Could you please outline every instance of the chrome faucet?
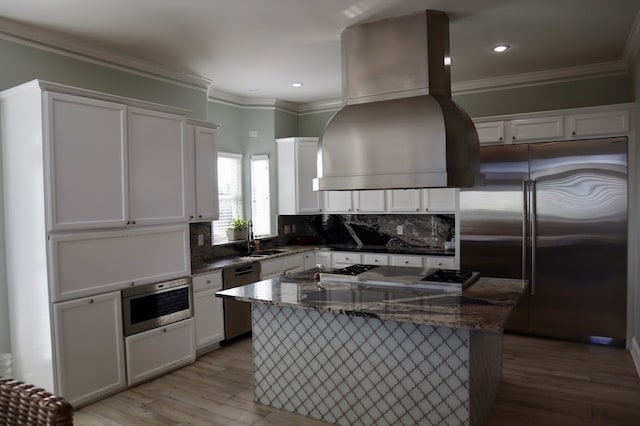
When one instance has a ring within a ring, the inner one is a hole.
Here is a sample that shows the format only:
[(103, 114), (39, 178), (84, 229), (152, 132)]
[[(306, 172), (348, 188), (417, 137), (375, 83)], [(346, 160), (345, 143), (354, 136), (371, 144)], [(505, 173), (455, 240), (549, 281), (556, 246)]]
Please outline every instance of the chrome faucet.
[(253, 248), (254, 237), (253, 232), (253, 228), (252, 221), (248, 219), (248, 224), (247, 241), (246, 240), (247, 247), (247, 252), (250, 254), (252, 252)]

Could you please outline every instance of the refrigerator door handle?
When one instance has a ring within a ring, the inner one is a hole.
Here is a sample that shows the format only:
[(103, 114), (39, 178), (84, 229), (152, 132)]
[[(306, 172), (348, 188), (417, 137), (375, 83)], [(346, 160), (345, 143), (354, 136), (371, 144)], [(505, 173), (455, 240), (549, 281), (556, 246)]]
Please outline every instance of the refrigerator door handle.
[(523, 179), (522, 184), (523, 203), (522, 226), (522, 278), (525, 279), (527, 278), (527, 269), (528, 235), (527, 229), (529, 221), (528, 200), (529, 195), (528, 192), (528, 181)]
[(536, 181), (532, 180), (530, 183), (530, 212), (529, 221), (530, 225), (531, 257), (531, 296), (535, 295), (536, 279), (536, 220), (537, 214), (536, 203), (537, 205), (536, 196)]

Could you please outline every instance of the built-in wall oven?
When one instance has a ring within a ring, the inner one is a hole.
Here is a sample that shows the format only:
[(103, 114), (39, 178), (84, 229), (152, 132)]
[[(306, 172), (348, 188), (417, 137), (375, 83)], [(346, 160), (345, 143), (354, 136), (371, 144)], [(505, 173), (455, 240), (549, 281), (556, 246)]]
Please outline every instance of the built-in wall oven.
[(182, 278), (174, 280), (124, 289), (122, 294), (124, 325), (124, 335), (128, 336), (185, 319), (193, 317), (192, 287), (190, 278)]

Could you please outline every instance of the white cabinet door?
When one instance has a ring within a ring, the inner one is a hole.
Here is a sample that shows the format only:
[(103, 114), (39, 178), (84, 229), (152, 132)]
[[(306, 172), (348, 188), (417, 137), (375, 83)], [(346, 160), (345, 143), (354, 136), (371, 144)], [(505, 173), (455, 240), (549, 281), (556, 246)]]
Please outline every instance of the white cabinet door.
[(132, 385), (146, 380), (171, 370), (191, 363), (195, 361), (195, 343), (194, 322), (192, 318), (126, 337), (126, 358), (128, 377), (128, 384)]
[(582, 137), (598, 135), (605, 135), (616, 136), (625, 134), (629, 132), (629, 114), (628, 110), (612, 110), (592, 113), (574, 114), (569, 116), (569, 124), (571, 137)]
[(293, 254), (295, 255), (290, 255), (282, 258), (283, 264), (283, 274), (288, 275), (299, 272), (303, 271), (305, 263), (303, 254)]
[(51, 236), (49, 243), (51, 284), (50, 288), (52, 301), (61, 301), (119, 289), (129, 286), (161, 281), (190, 275), (189, 241), (188, 224), (111, 231), (58, 235)]
[(304, 270), (306, 270), (314, 268), (316, 264), (316, 256), (315, 252), (311, 251), (311, 252), (304, 253)]
[(126, 386), (121, 303), (121, 292), (114, 292), (92, 297), (54, 304), (53, 309), (56, 373), (56, 392), (67, 399), (73, 406), (88, 402), (117, 391)]
[(127, 123), (126, 106), (109, 102), (50, 92), (45, 92), (45, 151), (47, 158), (49, 202), (48, 226), (50, 230), (84, 229), (123, 226), (128, 219), (127, 154), (126, 131)]
[(324, 191), (324, 211), (328, 213), (349, 213), (353, 212), (353, 195), (352, 191)]
[(331, 252), (327, 251), (319, 251), (315, 253), (315, 263), (318, 265), (322, 265), (323, 268), (330, 268), (332, 267)]
[(401, 266), (422, 267), (423, 265), (423, 261), (422, 256), (410, 255), (391, 255), (391, 265), (396, 266)]
[(138, 224), (181, 222), (187, 222), (186, 177), (187, 154), (185, 136), (185, 120), (182, 116), (138, 108), (130, 107), (128, 116), (130, 203), (132, 222)]
[(385, 190), (363, 190), (361, 191), (355, 191), (354, 194), (356, 209), (357, 213), (380, 213), (385, 212), (386, 205)]
[(562, 116), (554, 116), (550, 117), (546, 117), (514, 120), (510, 121), (510, 131), (512, 142), (525, 142), (543, 140), (551, 140), (564, 138), (564, 120)]
[(496, 121), (492, 122), (474, 123), (478, 134), (479, 142), (481, 145), (488, 144), (493, 144), (504, 143), (504, 128), (505, 124), (504, 121)]
[(195, 192), (196, 210), (195, 219), (199, 221), (206, 220), (216, 220), (219, 216), (217, 174), (217, 150), (214, 133), (214, 129), (199, 127), (194, 127), (195, 156), (195, 174), (196, 178), (195, 187)]
[(416, 189), (397, 189), (395, 190), (389, 190), (387, 194), (388, 202), (387, 210), (390, 212), (405, 213), (414, 213), (420, 211), (420, 201), (421, 197), (420, 190)]
[(261, 267), (261, 279), (268, 279), (277, 277), (283, 274), (284, 266), (282, 257), (278, 258), (270, 259), (260, 261)]
[(381, 254), (373, 253), (367, 253), (362, 255), (364, 264), (373, 265), (388, 265), (389, 263), (389, 257), (390, 256)]
[(222, 288), (196, 292), (193, 295), (194, 303), (195, 337), (196, 351), (224, 340), (223, 300), (214, 294)]
[(432, 189), (422, 189), (422, 209), (427, 212), (446, 212), (455, 213), (457, 202), (459, 191), (458, 189), (448, 188), (436, 188)]
[(322, 209), (322, 196), (320, 191), (313, 191), (313, 180), (317, 175), (317, 138), (286, 138), (276, 140), (277, 146), (278, 194), (279, 214), (291, 215), (320, 213)]
[(317, 144), (313, 142), (298, 142), (295, 147), (296, 159), (295, 158), (296, 171), (294, 176), (295, 182), (295, 195), (297, 200), (296, 207), (296, 214), (302, 214), (317, 213), (322, 210), (321, 195), (321, 191), (313, 191), (313, 179), (317, 177)]

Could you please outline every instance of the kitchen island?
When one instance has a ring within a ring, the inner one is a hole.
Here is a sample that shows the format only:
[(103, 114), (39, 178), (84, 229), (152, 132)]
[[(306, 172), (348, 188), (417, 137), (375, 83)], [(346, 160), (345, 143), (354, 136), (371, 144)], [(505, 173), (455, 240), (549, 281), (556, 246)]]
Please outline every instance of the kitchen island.
[(340, 282), (317, 282), (309, 272), (293, 277), (279, 277), (219, 292), (218, 295), (252, 303), (252, 311), (255, 401), (260, 403), (333, 423), (345, 425), (364, 424), (482, 425), (487, 418), (498, 390), (502, 375), (502, 330), (507, 317), (526, 287), (526, 281), (490, 278), (481, 278), (458, 295), (408, 287), (391, 287)]

